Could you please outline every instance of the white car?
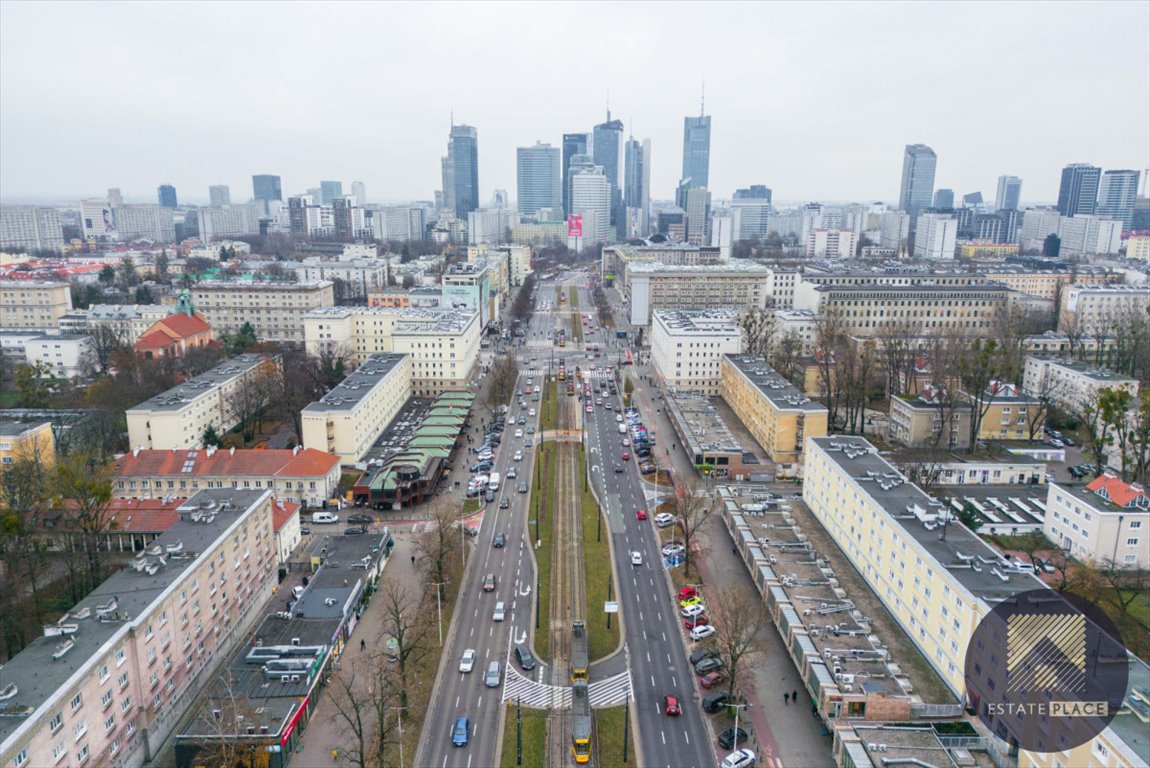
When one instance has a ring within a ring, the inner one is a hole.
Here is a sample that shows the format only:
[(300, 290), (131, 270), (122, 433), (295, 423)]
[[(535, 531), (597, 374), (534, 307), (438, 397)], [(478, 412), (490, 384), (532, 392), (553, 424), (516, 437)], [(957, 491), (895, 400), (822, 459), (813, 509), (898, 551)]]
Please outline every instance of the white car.
[(654, 521), (657, 527), (662, 528), (668, 527), (674, 524), (675, 517), (669, 513), (658, 513), (654, 518)]
[(746, 747), (733, 752), (725, 758), (720, 764), (720, 768), (750, 768), (755, 765), (756, 757), (754, 752)]
[(513, 479), (517, 477), (517, 472), (515, 467), (510, 467), (505, 475), (509, 479)]
[(680, 610), (681, 617), (687, 619), (704, 614), (705, 612), (705, 605), (701, 603), (690, 605)]
[(514, 437), (517, 438), (521, 438), (525, 435), (523, 429), (520, 428), (515, 430)]
[(696, 642), (711, 636), (717, 633), (713, 625), (705, 625), (703, 626), (697, 626), (690, 630), (689, 636), (692, 641)]
[(476, 659), (476, 651), (473, 649), (466, 649), (463, 654), (459, 666), (459, 671), (462, 673), (468, 673), (473, 670)]
[(513, 456), (513, 461), (521, 461), (523, 458), (523, 454), (522, 450), (517, 450)]
[(682, 554), (686, 551), (682, 544), (672, 543), (664, 546), (661, 551), (664, 556), (670, 557)]
[(493, 612), (493, 621), (498, 622), (504, 621), (505, 615), (505, 611), (504, 602), (501, 601), (496, 603)]
[(638, 566), (642, 565), (643, 561), (641, 552), (637, 551), (631, 551), (630, 556), (631, 564), (634, 566)]
[(530, 408), (528, 414), (531, 418), (536, 416), (536, 409), (534, 408)]
[(615, 419), (617, 423), (622, 423), (623, 421), (623, 417), (622, 415), (617, 413), (615, 416)]

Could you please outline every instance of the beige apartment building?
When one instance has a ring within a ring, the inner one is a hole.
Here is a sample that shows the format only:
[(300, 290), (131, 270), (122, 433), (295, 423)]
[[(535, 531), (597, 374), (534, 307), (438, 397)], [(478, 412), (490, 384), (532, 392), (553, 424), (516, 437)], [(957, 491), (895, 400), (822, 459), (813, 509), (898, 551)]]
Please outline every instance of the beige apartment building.
[(674, 392), (696, 392), (706, 395), (719, 395), (720, 370), (722, 357), (727, 354), (739, 354), (742, 350), (742, 338), (738, 314), (729, 310), (663, 310), (654, 312), (650, 337), (651, 343), (651, 362), (661, 386)]
[(1078, 331), (1087, 335), (1096, 334), (1111, 335), (1113, 326), (1127, 313), (1145, 315), (1146, 307), (1150, 305), (1150, 285), (1116, 285), (1112, 286), (1071, 286), (1062, 293), (1061, 313), (1067, 321), (1075, 323)]
[(146, 499), (189, 496), (202, 489), (272, 490), (277, 501), (318, 508), (337, 495), (340, 478), (340, 461), (336, 455), (298, 446), (293, 449), (219, 449), (212, 447), (200, 450), (133, 450), (114, 461), (113, 493), (116, 497), (126, 499)]
[(632, 325), (649, 326), (655, 310), (692, 309), (729, 309), (740, 311), (765, 308), (768, 296), (767, 285), (767, 268), (755, 262), (740, 260), (715, 264), (685, 265), (670, 265), (659, 261), (630, 263), (620, 288), (629, 303), (629, 321)]
[(260, 376), (272, 375), (278, 370), (279, 358), (256, 354), (245, 354), (229, 360), (202, 374), (127, 410), (126, 415), (131, 448), (167, 450), (202, 447), (204, 431), (211, 425), (221, 436), (239, 423), (239, 414), (235, 405), (235, 396)]
[(0, 281), (0, 328), (7, 330), (28, 330), (55, 331), (59, 329), (60, 318), (72, 309), (70, 285), (65, 283), (42, 281)]
[(1035, 296), (1050, 300), (1057, 299), (1060, 289), (1073, 285), (1079, 286), (1121, 284), (1124, 280), (1123, 274), (1103, 266), (1079, 265), (1073, 269), (1041, 270), (1027, 268), (1020, 265), (1001, 265), (993, 267), (984, 267), (979, 272), (986, 281), (1000, 283), (1019, 293)]
[(125, 567), (102, 583), (6, 664), (3, 673), (5, 717), (0, 718), (0, 766), (7, 768), (39, 768), (43, 766), (123, 766), (133, 768), (158, 759), (161, 746), (217, 670), (217, 665), (250, 631), (275, 586), (277, 570), (271, 492), (221, 489), (201, 491), (176, 509), (180, 519)]
[(1150, 567), (1150, 499), (1141, 485), (1123, 481), (1111, 472), (1106, 472), (1084, 487), (1074, 487), (1050, 484), (1046, 501), (1047, 511), (1044, 523), (1044, 531), (1049, 539), (1074, 558), (1101, 564), (1109, 562), (1120, 568), (1143, 569)]
[(411, 355), (380, 353), (368, 357), (360, 367), (321, 399), (306, 406), (302, 412), (302, 441), (307, 449), (337, 456), (342, 464), (352, 466), (361, 459), (412, 394)]
[(850, 334), (861, 337), (875, 336), (887, 329), (910, 325), (925, 334), (937, 334), (951, 330), (968, 335), (983, 335), (988, 332), (997, 313), (1004, 309), (1010, 292), (1006, 286), (995, 284), (946, 285), (919, 284), (913, 285), (880, 285), (814, 284), (802, 283), (796, 291), (795, 308), (811, 310), (821, 316), (834, 311), (841, 316)]
[(478, 365), (481, 337), (479, 314), (476, 310), (443, 308), (328, 307), (309, 312), (302, 320), (308, 354), (317, 355), (326, 350), (345, 350), (357, 365), (374, 354), (384, 352), (411, 355), (412, 396), (434, 396), (446, 390), (464, 389), (470, 384)]
[(53, 467), (56, 461), (55, 438), (51, 422), (22, 422), (3, 420), (0, 424), (0, 469), (17, 462), (27, 460), (36, 460), (46, 469)]
[(310, 282), (269, 281), (204, 281), (196, 284), (191, 290), (196, 308), (211, 326), (216, 336), (238, 333), (245, 323), (250, 323), (260, 341), (304, 342), (304, 334), (301, 317), (312, 309), (334, 305), (334, 285), (329, 279)]
[[(847, 557), (954, 695), (963, 700), (967, 690), (964, 668), (967, 647), (978, 623), (1000, 602), (1028, 590), (1045, 588), (1034, 575), (1010, 568), (995, 549), (950, 517), (945, 507), (921, 491), (861, 437), (813, 437), (806, 442), (803, 501)], [(1089, 742), (1067, 751), (1043, 753), (1020, 751), (1017, 764), (1022, 768), (1047, 768), (1094, 765), (1132, 767), (1144, 765), (1145, 724), (1132, 714), (1117, 716), (1106, 730)], [(1150, 681), (1150, 668), (1131, 656), (1130, 691)], [(939, 534), (943, 521), (948, 521), (945, 538)]]
[(811, 437), (826, 435), (828, 427), (828, 412), (825, 407), (807, 397), (764, 362), (753, 357), (727, 354), (722, 357), (720, 369), (720, 394), (772, 460), (778, 463), (797, 463), (802, 461), (804, 440)]
[(970, 424), (970, 405), (964, 402), (960, 403), (949, 409), (949, 415), (943, 413), (937, 402), (937, 392), (931, 388), (916, 396), (893, 396), (890, 401), (890, 422), (888, 435), (891, 440), (911, 447), (936, 447), (944, 449), (960, 448), (969, 444)]

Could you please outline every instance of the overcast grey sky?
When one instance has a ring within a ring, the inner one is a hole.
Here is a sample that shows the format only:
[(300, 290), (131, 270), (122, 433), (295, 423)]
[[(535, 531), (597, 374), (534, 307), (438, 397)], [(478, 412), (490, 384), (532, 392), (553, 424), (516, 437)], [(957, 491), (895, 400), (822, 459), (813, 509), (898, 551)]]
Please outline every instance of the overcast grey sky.
[(438, 186), (452, 108), (456, 120), (478, 128), (481, 201), (499, 187), (515, 194), (515, 147), (542, 139), (558, 146), (563, 132), (586, 130), (603, 118), (608, 90), (613, 114), (637, 137), (653, 143), (652, 198), (670, 198), (681, 170), (682, 116), (698, 114), (700, 85), (706, 81), (706, 112), (713, 116), (710, 187), (720, 199), (753, 182), (770, 185), (778, 200), (895, 200), (904, 144), (926, 142), (939, 154), (936, 186), (993, 196), (998, 174), (1022, 175), (1024, 201), (1052, 200), (1063, 164), (1074, 162), (1143, 170), (1150, 161), (1150, 6), (1149, 2), (781, 3), (429, 3), (185, 2), (181, 3), (5, 2), (0, 3), (0, 199), (76, 198), (119, 186), (129, 201), (154, 202), (156, 185), (173, 183), (182, 202), (205, 200), (208, 184), (230, 183), (234, 202), (249, 199), (251, 173), (282, 174), (285, 194), (299, 193), (323, 179), (364, 180), (370, 202), (430, 199)]

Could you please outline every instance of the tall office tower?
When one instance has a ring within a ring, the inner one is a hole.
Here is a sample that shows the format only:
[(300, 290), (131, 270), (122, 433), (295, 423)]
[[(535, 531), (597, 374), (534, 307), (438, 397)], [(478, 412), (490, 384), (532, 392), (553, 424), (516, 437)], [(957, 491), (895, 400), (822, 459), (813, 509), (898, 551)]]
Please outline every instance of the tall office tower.
[(640, 142), (632, 137), (625, 143), (624, 162), (625, 169), (624, 190), (624, 204), (627, 209), (639, 210), (637, 226), (628, 226), (627, 236), (636, 235), (631, 229), (638, 229), (642, 235), (646, 235), (648, 231), (650, 200), (649, 202), (650, 190), (649, 182), (650, 176), (650, 139)]
[(335, 199), (343, 196), (342, 187), (342, 182), (338, 181), (320, 181), (320, 201), (322, 205), (331, 205)]
[(1128, 170), (1108, 170), (1102, 175), (1097, 204), (1097, 213), (1102, 216), (1122, 221), (1124, 229), (1129, 230), (1132, 222), (1140, 175), (1140, 171)]
[(620, 186), (621, 153), (624, 127), (621, 120), (612, 120), (608, 109), (606, 122), (595, 126), (593, 130), (592, 151), (595, 165), (602, 167), (612, 189), (611, 224), (615, 223), (622, 207), (622, 198)]
[(174, 186), (169, 184), (159, 185), (157, 189), (158, 202), (160, 206), (165, 208), (174, 209), (178, 207), (177, 196), (176, 190)]
[(937, 156), (931, 148), (922, 144), (915, 144), (905, 146), (901, 185), (898, 208), (909, 213), (912, 231), (919, 213), (931, 205), (934, 185)]
[(594, 164), (578, 162), (573, 158), (570, 181), (571, 215), (582, 216), (583, 246), (587, 247), (607, 242), (609, 237), (612, 194), (611, 184), (602, 167)]
[(447, 155), (442, 159), (443, 179), (444, 205), (456, 218), (466, 221), (469, 213), (478, 208), (478, 172), (477, 129), (467, 125), (453, 125), (450, 132)]
[(806, 242), (810, 231), (814, 229), (824, 228), (827, 224), (824, 218), (824, 213), (823, 206), (819, 203), (808, 203), (801, 210), (801, 224), (800, 237), (802, 242)]
[(21, 247), (31, 250), (51, 250), (58, 251), (62, 248), (64, 241), (61, 221), (58, 210), (54, 208), (23, 206), (0, 206), (0, 248)]
[(563, 203), (561, 168), (561, 152), (559, 148), (537, 141), (534, 146), (517, 148), (517, 209), (522, 215), (534, 216), (541, 208), (559, 208)]
[(120, 188), (109, 188), (107, 192), (107, 196), (109, 204), (112, 208), (118, 208), (124, 206), (124, 201)]
[(366, 202), (366, 190), (365, 183), (361, 181), (353, 181), (351, 185), (352, 194), (356, 199), (356, 205), (361, 208), (365, 206)]
[(772, 191), (764, 185), (753, 185), (747, 188), (735, 190), (731, 204), (732, 224), (732, 238), (737, 241), (742, 240), (765, 239), (769, 232), (769, 223)]
[(561, 178), (563, 187), (562, 194), (562, 202), (564, 211), (570, 213), (570, 190), (567, 182), (572, 158), (577, 155), (588, 155), (589, 133), (564, 133), (563, 137)]
[(958, 222), (953, 216), (946, 214), (933, 214), (921, 214), (916, 228), (914, 254), (916, 259), (954, 259)]
[(492, 191), (490, 207), (499, 210), (509, 209), (510, 205), (510, 200), (508, 192), (503, 189), (496, 189)]
[(270, 201), (282, 201), (282, 189), (280, 176), (267, 174), (252, 175), (253, 194), (253, 198), (257, 200)]
[(769, 206), (772, 196), (772, 190), (765, 185), (752, 185), (747, 188), (738, 189), (734, 192), (733, 199), (738, 200), (744, 199), (760, 201), (765, 199)]
[(709, 187), (709, 161), (711, 126), (711, 117), (701, 114), (697, 117), (684, 117), (682, 179), (689, 179), (691, 188)]
[(1095, 212), (1098, 190), (1101, 174), (1101, 168), (1082, 163), (1067, 165), (1062, 171), (1057, 207), (1062, 216), (1089, 215)]
[(996, 196), (995, 200), (996, 210), (1000, 211), (1007, 210), (1018, 210), (1022, 181), (1020, 177), (1007, 175), (1002, 175), (998, 179)]
[(687, 226), (686, 239), (689, 244), (702, 246), (710, 243), (711, 192), (704, 188), (689, 188), (685, 194), (685, 209), (687, 216)]
[(209, 190), (210, 207), (217, 207), (226, 206), (231, 204), (230, 197), (230, 189), (228, 185), (210, 185)]
[(937, 209), (952, 209), (954, 206), (954, 193), (952, 189), (943, 188), (936, 191), (934, 195), (933, 207)]
[[(593, 169), (595, 164), (592, 158), (589, 154), (576, 154), (571, 157), (569, 167), (563, 182), (565, 196), (568, 200), (570, 205), (572, 181), (575, 175), (580, 172), (586, 170)], [(568, 216), (575, 212), (573, 205), (570, 209), (565, 211)]]

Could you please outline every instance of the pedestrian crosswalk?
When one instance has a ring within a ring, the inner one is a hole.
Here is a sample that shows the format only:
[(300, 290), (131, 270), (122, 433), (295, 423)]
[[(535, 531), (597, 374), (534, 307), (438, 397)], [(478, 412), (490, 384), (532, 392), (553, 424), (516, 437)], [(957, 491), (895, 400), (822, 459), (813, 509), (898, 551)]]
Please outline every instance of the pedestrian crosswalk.
[[(526, 677), (512, 667), (506, 676), (502, 696), (502, 701), (516, 701), (524, 706), (543, 709), (565, 709), (571, 706), (571, 686), (556, 686), (536, 681)], [(589, 687), (589, 696), (592, 707), (606, 707), (622, 703), (630, 697), (632, 692), (631, 676), (629, 671), (625, 671), (600, 681), (593, 681)]]

